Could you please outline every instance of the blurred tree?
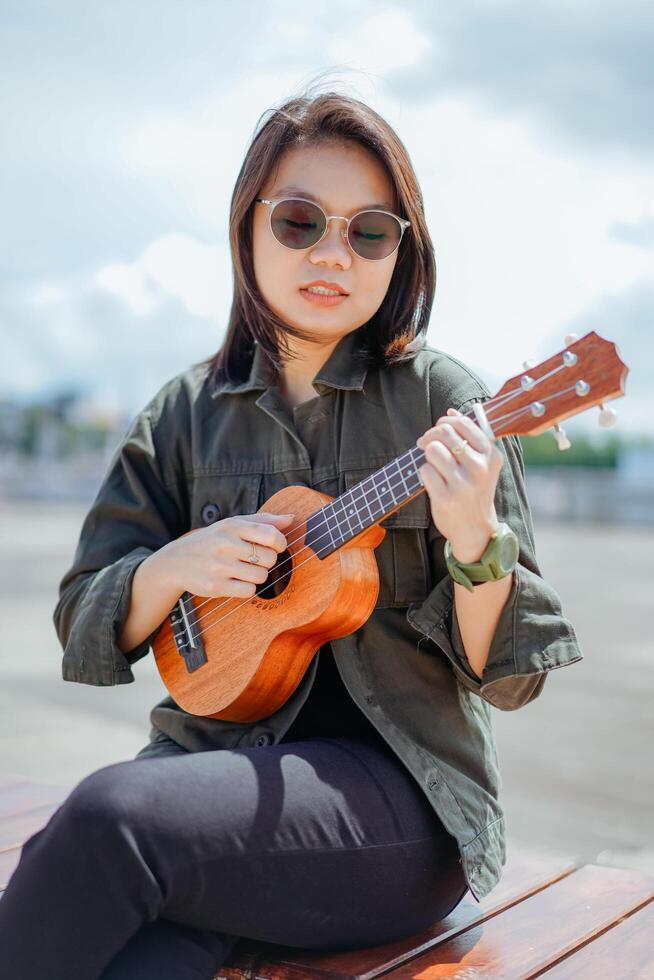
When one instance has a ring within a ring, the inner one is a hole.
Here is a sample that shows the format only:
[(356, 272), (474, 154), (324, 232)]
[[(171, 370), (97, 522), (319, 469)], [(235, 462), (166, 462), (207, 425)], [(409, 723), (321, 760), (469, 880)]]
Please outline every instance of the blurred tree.
[(524, 454), (525, 466), (592, 467), (613, 469), (617, 467), (620, 454), (627, 447), (652, 445), (651, 440), (645, 436), (628, 438), (623, 437), (614, 432), (605, 434), (601, 441), (596, 441), (581, 433), (576, 433), (571, 439), (572, 445), (568, 450), (560, 451), (550, 431), (537, 436), (520, 438)]

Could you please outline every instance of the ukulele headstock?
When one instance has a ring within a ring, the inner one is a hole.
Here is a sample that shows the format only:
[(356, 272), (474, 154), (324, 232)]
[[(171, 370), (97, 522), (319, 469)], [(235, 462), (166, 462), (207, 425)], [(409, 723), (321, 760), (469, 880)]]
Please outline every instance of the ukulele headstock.
[(624, 395), (628, 369), (620, 357), (615, 343), (607, 341), (592, 330), (546, 360), (508, 379), (502, 387), (484, 407), (487, 414), (487, 420), (497, 438), (509, 435), (537, 435), (552, 427), (557, 428), (559, 422), (596, 406), (601, 408), (600, 424), (611, 425), (616, 413), (604, 408), (604, 402)]

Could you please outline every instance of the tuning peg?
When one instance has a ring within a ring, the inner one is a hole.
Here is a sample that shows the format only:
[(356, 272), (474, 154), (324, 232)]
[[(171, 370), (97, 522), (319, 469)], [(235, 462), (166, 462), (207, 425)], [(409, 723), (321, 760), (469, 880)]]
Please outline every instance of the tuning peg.
[(534, 367), (537, 363), (535, 359), (528, 359), (523, 362), (523, 368), (525, 371), (530, 369)]
[(563, 451), (568, 449), (571, 447), (571, 443), (562, 427), (558, 424), (554, 426), (553, 434), (558, 446), (559, 450)]
[(598, 420), (600, 427), (611, 428), (616, 424), (617, 417), (617, 413), (614, 409), (605, 407), (603, 403), (599, 403), (600, 411)]
[(566, 335), (564, 339), (564, 344), (566, 347), (572, 344), (578, 340), (578, 335), (573, 332)]

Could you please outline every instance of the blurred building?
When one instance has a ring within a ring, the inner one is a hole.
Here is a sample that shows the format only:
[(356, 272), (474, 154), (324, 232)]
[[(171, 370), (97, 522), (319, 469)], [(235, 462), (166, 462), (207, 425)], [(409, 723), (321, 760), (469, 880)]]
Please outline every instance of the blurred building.
[[(120, 408), (102, 403), (81, 392), (66, 391), (41, 402), (23, 405), (6, 398), (0, 400), (0, 499), (69, 500), (91, 503), (109, 463), (131, 420)], [(634, 445), (624, 444), (612, 456), (613, 465), (583, 465), (585, 457), (578, 457), (582, 464), (555, 450), (550, 458), (533, 455), (527, 459), (526, 474), (528, 495), (535, 519), (654, 525), (654, 445)]]

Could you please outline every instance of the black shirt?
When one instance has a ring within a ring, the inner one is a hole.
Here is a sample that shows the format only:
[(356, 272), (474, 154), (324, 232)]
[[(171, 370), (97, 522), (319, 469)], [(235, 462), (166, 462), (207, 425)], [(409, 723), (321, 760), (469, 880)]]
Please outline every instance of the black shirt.
[(291, 727), (283, 738), (284, 742), (319, 736), (341, 737), (346, 736), (373, 739), (383, 742), (383, 738), (359, 708), (350, 695), (341, 678), (335, 662), (331, 645), (328, 641), (317, 651), (318, 667), (315, 678), (308, 697)]

